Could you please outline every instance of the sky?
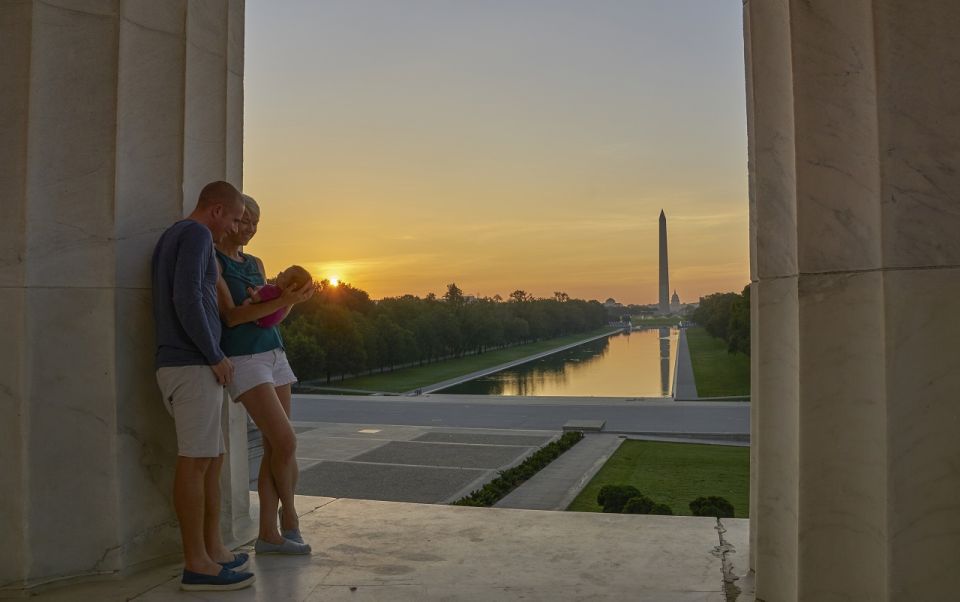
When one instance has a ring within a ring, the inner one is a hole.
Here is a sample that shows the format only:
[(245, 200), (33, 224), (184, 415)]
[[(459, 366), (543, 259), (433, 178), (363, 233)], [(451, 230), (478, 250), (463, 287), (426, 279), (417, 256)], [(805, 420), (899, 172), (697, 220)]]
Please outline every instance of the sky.
[(655, 304), (658, 293), (658, 217), (662, 208), (667, 215), (671, 286), (685, 303), (714, 292), (740, 291), (749, 280), (746, 128), (741, 0), (246, 0), (244, 190), (262, 205), (260, 231), (247, 250), (263, 259), (270, 275), (296, 262), (319, 278), (336, 277), (370, 293), (373, 298), (443, 291), (453, 281), (467, 294), (504, 297), (518, 288), (540, 297), (563, 291), (576, 298)]

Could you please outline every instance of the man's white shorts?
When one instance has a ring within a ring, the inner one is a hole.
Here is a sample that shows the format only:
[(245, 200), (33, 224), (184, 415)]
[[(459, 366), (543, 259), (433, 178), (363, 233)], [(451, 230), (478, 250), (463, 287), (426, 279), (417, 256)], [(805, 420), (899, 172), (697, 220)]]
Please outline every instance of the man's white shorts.
[(157, 370), (157, 380), (163, 396), (165, 406), (174, 419), (178, 443), (178, 455), (195, 458), (214, 458), (226, 452), (221, 429), (221, 410), (223, 399), (223, 388), (218, 382), (209, 365), (195, 366), (162, 367)]
[(260, 384), (269, 383), (275, 387), (291, 384), (297, 381), (283, 349), (279, 348), (269, 351), (248, 355), (234, 356), (230, 357), (234, 367), (233, 380), (228, 384), (227, 389), (234, 401), (244, 393)]

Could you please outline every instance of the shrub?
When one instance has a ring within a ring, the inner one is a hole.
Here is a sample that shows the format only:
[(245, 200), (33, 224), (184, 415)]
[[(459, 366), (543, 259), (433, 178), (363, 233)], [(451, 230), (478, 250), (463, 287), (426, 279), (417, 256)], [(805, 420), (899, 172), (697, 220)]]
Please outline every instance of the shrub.
[(641, 494), (628, 500), (622, 509), (622, 513), (629, 514), (669, 515), (673, 515), (672, 509), (667, 505), (655, 502), (646, 496)]
[[(620, 486), (608, 486), (601, 489), (603, 512), (606, 513), (618, 513), (622, 512), (625, 505), (631, 498), (642, 497), (641, 492), (632, 486)], [(601, 495), (598, 493), (598, 503), (600, 503)]]
[(618, 485), (604, 485), (598, 493), (597, 498), (597, 505), (604, 506), (608, 494), (622, 487)]
[(548, 444), (538, 450), (518, 466), (499, 472), (499, 476), (479, 489), (454, 502), (453, 505), (490, 507), (494, 504), (582, 439), (584, 433), (575, 431), (563, 434), (559, 439)]
[(654, 503), (649, 513), (653, 515), (673, 515), (672, 509), (668, 506), (666, 504)]
[(706, 497), (700, 497), (689, 503), (689, 505), (691, 511), (694, 516), (724, 518), (732, 518), (735, 514), (733, 505), (729, 501), (722, 497), (716, 496), (710, 496)]
[(622, 512), (626, 514), (650, 514), (655, 504), (651, 499), (641, 494), (641, 495), (631, 498), (623, 505)]

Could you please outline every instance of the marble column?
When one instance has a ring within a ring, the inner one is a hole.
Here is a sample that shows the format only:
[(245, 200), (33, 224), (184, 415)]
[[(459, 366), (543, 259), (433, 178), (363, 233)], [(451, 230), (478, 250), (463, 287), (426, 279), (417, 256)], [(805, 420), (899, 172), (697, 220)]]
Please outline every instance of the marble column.
[(797, 228), (792, 75), (790, 49), (779, 42), (789, 38), (789, 12), (782, 2), (745, 3), (745, 39), (746, 43), (751, 229), (752, 378), (751, 431), (751, 558), (758, 585), (773, 600), (788, 600), (796, 590), (797, 520), (799, 497), (798, 461), (799, 447), (797, 433), (799, 386), (798, 374), (799, 320), (797, 297)]
[(951, 309), (960, 285), (960, 211), (960, 116), (955, 107), (960, 91), (960, 5), (950, 0), (748, 1), (744, 4), (749, 102), (752, 266), (755, 470), (753, 477), (754, 565), (758, 600), (949, 600), (960, 588), (960, 495), (960, 438), (956, 393), (960, 388), (960, 324)]
[[(176, 446), (172, 422), (160, 402), (153, 375), (154, 344), (150, 303), (149, 257), (159, 233), (192, 206), (202, 183), (222, 178), (241, 185), (242, 141), (243, 0), (13, 0), (0, 5), (0, 174), (0, 317), (0, 329), (13, 337), (0, 352), (0, 490), (0, 524), (6, 545), (0, 547), (0, 588), (19, 589), (60, 579), (121, 572), (177, 554), (180, 541), (170, 499)], [(234, 476), (246, 463), (245, 434), (233, 427), (245, 418), (234, 406), (227, 418), (232, 453), (225, 471), (225, 535), (236, 540), (250, 523), (246, 499), (247, 481)]]

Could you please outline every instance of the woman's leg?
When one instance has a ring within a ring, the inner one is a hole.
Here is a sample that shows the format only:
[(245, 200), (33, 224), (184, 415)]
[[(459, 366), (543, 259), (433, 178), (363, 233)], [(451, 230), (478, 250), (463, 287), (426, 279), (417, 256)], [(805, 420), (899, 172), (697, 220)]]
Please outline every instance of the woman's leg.
[[(299, 521), (297, 512), (292, 500), (290, 505), (283, 504), (283, 513), (281, 516), (281, 530), (285, 531), (299, 528)], [(275, 387), (275, 391), (285, 413), (289, 419), (291, 412), (291, 384)], [(299, 469), (294, 460), (293, 471), (291, 476), (293, 492), (295, 491), (299, 475)]]
[(281, 543), (282, 539), (276, 525), (276, 517), (279, 504), (279, 498), (271, 470), (272, 456), (272, 449), (268, 440), (264, 436), (263, 441), (264, 454), (261, 460), (258, 476), (259, 518), (259, 539), (273, 543)]
[(277, 498), (285, 507), (294, 508), (294, 476), (297, 471), (295, 452), (296, 448), (296, 436), (272, 383), (263, 383), (238, 396), (238, 401), (242, 403), (261, 432), (264, 438), (264, 455), (261, 465), (258, 488), (261, 498), (260, 538), (271, 543), (283, 543), (276, 526)]

